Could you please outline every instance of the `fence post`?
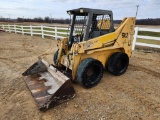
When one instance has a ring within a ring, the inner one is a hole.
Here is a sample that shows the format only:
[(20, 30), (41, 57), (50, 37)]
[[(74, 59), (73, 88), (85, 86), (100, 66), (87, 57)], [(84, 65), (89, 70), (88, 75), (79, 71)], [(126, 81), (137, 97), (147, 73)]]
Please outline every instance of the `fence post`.
[(24, 35), (24, 32), (23, 25), (21, 25), (22, 34)]
[(55, 27), (55, 40), (57, 40), (57, 27)]
[(135, 46), (137, 37), (138, 31), (138, 26), (137, 28), (136, 26), (135, 31), (134, 37), (132, 45), (132, 50), (135, 50)]
[(16, 34), (16, 25), (14, 23), (14, 31)]
[(30, 32), (31, 36), (33, 36), (32, 29), (32, 25), (30, 25)]
[(11, 34), (11, 32), (10, 25), (8, 23), (8, 29)]
[(41, 26), (42, 38), (44, 38), (44, 36), (43, 25), (41, 25)]
[(2, 23), (2, 28), (4, 31), (4, 25)]

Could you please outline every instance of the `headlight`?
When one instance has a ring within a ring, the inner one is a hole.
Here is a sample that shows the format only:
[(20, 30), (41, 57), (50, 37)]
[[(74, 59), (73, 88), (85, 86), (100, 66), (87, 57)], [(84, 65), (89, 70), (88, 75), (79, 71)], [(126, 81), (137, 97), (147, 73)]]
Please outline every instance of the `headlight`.
[(80, 9), (80, 13), (83, 13), (84, 12), (83, 9)]
[(70, 15), (71, 15), (71, 12), (70, 11), (66, 12)]

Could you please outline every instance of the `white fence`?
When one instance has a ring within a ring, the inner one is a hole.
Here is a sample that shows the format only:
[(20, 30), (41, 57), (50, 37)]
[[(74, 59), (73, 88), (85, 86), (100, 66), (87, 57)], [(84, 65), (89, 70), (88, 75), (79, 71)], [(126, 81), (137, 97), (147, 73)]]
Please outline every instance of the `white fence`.
[(0, 25), (2, 31), (3, 30), (4, 30), (11, 33), (11, 32), (18, 33), (22, 33), (23, 35), (26, 34), (30, 34), (31, 36), (36, 35), (41, 35), (43, 39), (46, 35), (47, 36), (55, 38), (56, 41), (59, 38), (65, 38), (63, 37), (67, 36), (67, 34), (68, 28), (52, 27), (42, 25), (40, 26), (35, 26), (29, 25), (31, 26), (17, 25), (11, 25), (7, 24), (9, 25)]
[(137, 38), (139, 38), (147, 40), (159, 40), (160, 42), (160, 37), (156, 37), (146, 36), (138, 35), (138, 31), (145, 31), (156, 32), (160, 32), (160, 29), (154, 29), (146, 28), (142, 28), (136, 27), (135, 29), (135, 33), (133, 42), (132, 46), (132, 50), (134, 50), (136, 45), (141, 46), (143, 46), (155, 48), (160, 48), (160, 45), (150, 44), (138, 42), (136, 42)]
[[(41, 35), (43, 39), (46, 36), (53, 37), (56, 41), (59, 38), (65, 38), (63, 37), (67, 36), (67, 31), (69, 30), (68, 28), (52, 27), (42, 25), (40, 26), (35, 26), (29, 25), (31, 26), (14, 25), (9, 25), (10, 24), (6, 25), (0, 25), (3, 31), (4, 30), (10, 32), (18, 33), (22, 33), (23, 35), (26, 34), (30, 34), (31, 36), (36, 35)], [(136, 27), (135, 29), (135, 33), (133, 42), (132, 46), (132, 50), (134, 50), (136, 45), (139, 46), (143, 46), (156, 48), (160, 48), (160, 45), (150, 44), (138, 42), (136, 42), (137, 38), (145, 39), (146, 40), (150, 39), (151, 40), (160, 40), (160, 37), (143, 36), (139, 35), (138, 36), (138, 31), (147, 31), (156, 32), (160, 32), (160, 29), (156, 29), (142, 28)]]

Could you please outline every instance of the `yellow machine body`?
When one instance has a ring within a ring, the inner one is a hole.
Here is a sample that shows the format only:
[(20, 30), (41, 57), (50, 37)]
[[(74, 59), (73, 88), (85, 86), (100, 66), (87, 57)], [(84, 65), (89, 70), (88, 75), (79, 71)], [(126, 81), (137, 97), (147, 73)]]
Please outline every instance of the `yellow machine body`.
[[(118, 52), (123, 52), (125, 53), (130, 57), (132, 53), (132, 42), (134, 34), (135, 23), (135, 19), (137, 18), (131, 17), (127, 18), (124, 18), (120, 25), (116, 28), (115, 32), (114, 32), (97, 37), (89, 40), (73, 44), (70, 50), (67, 45), (68, 38), (64, 38), (64, 39), (58, 41), (58, 45), (59, 53), (61, 53), (61, 54), (58, 55), (58, 66), (64, 65), (65, 66), (71, 70), (72, 70), (72, 80), (74, 80), (75, 79), (78, 66), (81, 62), (82, 61), (87, 58), (93, 58), (99, 60), (103, 65), (105, 69), (105, 67), (108, 61), (108, 59), (113, 53)], [(63, 51), (64, 49), (67, 54), (71, 54), (69, 58), (68, 59), (67, 55), (62, 55), (62, 49)]]

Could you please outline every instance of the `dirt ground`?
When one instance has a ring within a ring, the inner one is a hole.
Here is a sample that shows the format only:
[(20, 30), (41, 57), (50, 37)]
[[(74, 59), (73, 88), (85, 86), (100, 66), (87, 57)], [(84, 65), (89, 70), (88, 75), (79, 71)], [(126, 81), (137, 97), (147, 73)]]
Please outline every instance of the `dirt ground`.
[(45, 60), (46, 60), (52, 63), (52, 58), (54, 53), (56, 49), (56, 41), (49, 39), (43, 39), (39, 37), (32, 37), (24, 35), (9, 33), (0, 32), (0, 120), (51, 120), (78, 119), (76, 120), (85, 119), (98, 119), (102, 120), (106, 119), (121, 120), (137, 120), (141, 119), (146, 120), (160, 120), (160, 53), (158, 52), (134, 51), (130, 61), (129, 67), (127, 71), (124, 75), (120, 76), (116, 76), (112, 75), (107, 72), (104, 72), (104, 75), (100, 83), (95, 87), (91, 89), (85, 89), (77, 84), (73, 84), (77, 94), (75, 98), (45, 112), (40, 112), (37, 107), (34, 100), (29, 91), (25, 83), (21, 74), (25, 69), (36, 61), (38, 56), (43, 56)]

